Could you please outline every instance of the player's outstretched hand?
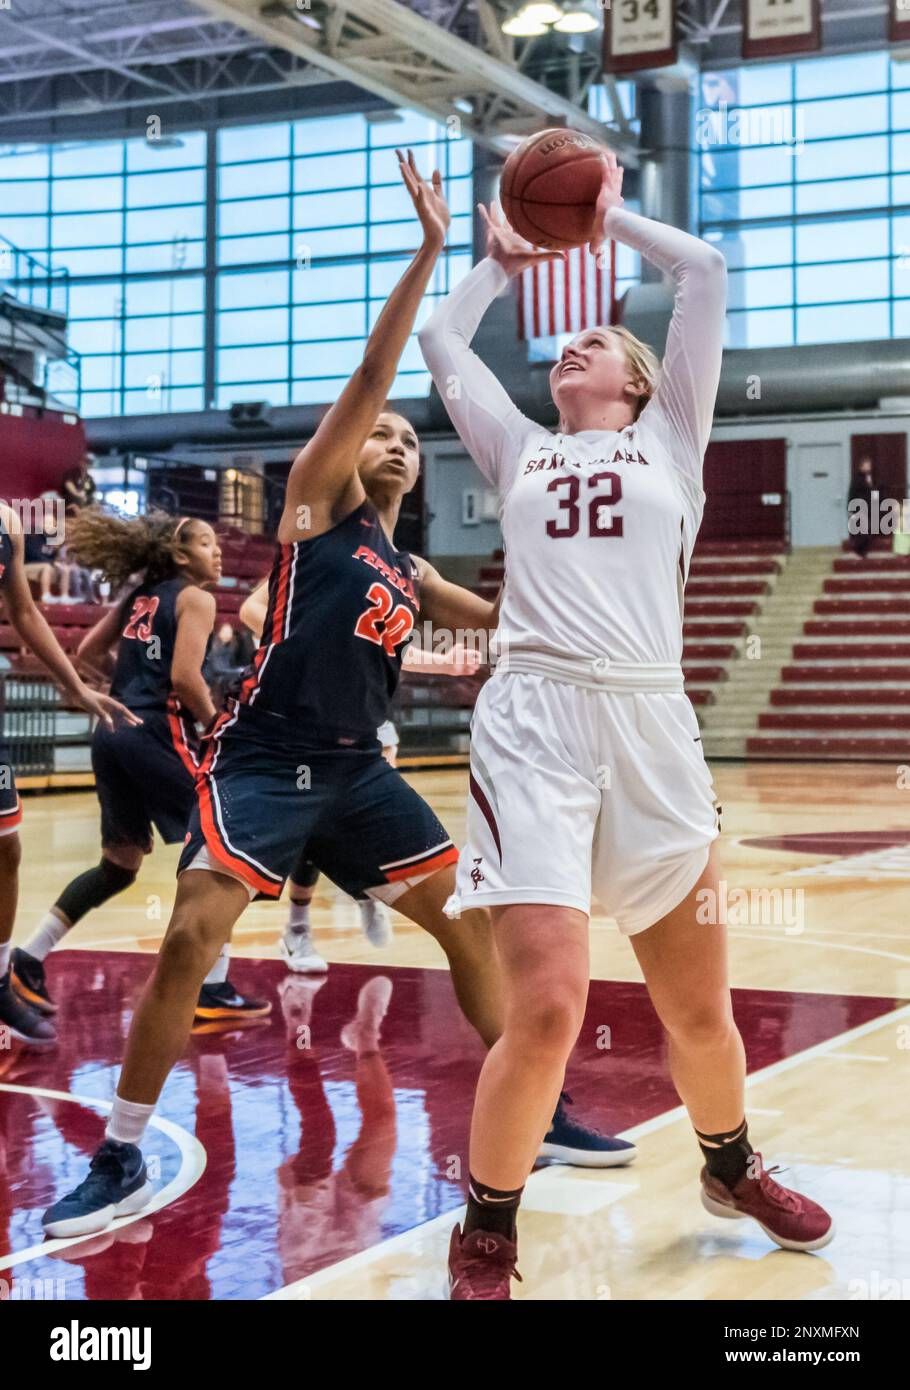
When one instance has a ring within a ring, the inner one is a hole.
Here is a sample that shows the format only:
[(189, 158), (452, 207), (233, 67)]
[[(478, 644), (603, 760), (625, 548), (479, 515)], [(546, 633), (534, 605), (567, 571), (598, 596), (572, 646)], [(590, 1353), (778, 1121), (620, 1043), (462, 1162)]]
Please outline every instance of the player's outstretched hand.
[(514, 231), (506, 221), (501, 206), (497, 203), (488, 208), (479, 203), (478, 209), (486, 225), (487, 237), (486, 248), (487, 256), (500, 264), (510, 278), (516, 276), (531, 265), (554, 260), (565, 260), (565, 252), (537, 248)]
[(451, 215), (443, 194), (441, 175), (438, 169), (434, 169), (429, 180), (423, 180), (417, 170), (413, 152), (409, 149), (406, 156), (400, 150), (396, 149), (401, 175), (410, 195), (423, 230), (425, 244), (438, 251), (442, 249), (451, 219)]
[(119, 702), (109, 696), (98, 693), (83, 685), (82, 690), (77, 698), (81, 707), (98, 718), (110, 730), (115, 729), (115, 720), (134, 726), (140, 726), (144, 721)]
[(590, 252), (595, 255), (600, 251), (606, 240), (606, 222), (609, 212), (623, 204), (621, 193), (624, 169), (619, 165), (613, 150), (604, 149), (604, 170), (603, 181), (596, 205), (593, 236), (590, 245)]

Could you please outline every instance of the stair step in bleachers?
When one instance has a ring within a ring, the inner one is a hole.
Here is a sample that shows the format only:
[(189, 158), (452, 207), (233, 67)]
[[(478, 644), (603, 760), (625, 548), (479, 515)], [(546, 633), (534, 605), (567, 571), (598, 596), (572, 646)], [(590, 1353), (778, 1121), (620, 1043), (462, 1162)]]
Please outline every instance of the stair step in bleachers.
[(749, 555), (770, 555), (780, 557), (782, 550), (781, 542), (772, 540), (766, 541), (704, 541), (698, 540), (694, 550), (694, 558), (700, 558), (710, 555), (726, 556)]
[(807, 661), (820, 660), (824, 661), (869, 658), (874, 660), (895, 659), (910, 661), (910, 642), (900, 643), (881, 638), (877, 641), (844, 641), (832, 640), (828, 642), (798, 643), (793, 647), (793, 656), (798, 661)]
[(768, 591), (768, 585), (763, 579), (689, 578), (686, 587), (686, 593), (696, 599), (706, 596), (741, 598), (765, 595)]
[(905, 729), (910, 731), (910, 707), (904, 710), (881, 709), (870, 712), (853, 710), (838, 712), (819, 710), (809, 712), (788, 710), (784, 711), (775, 710), (763, 711), (759, 716), (758, 725), (759, 729), (790, 730), (860, 730), (867, 729), (875, 731), (895, 729)]
[(862, 639), (877, 637), (893, 638), (910, 637), (910, 619), (888, 619), (866, 618), (861, 620), (816, 619), (808, 621), (804, 628), (805, 635), (812, 637), (858, 637)]
[(684, 639), (730, 639), (744, 636), (746, 632), (746, 623), (741, 621), (688, 621), (689, 615), (687, 611), (687, 619), (684, 623), (683, 630)]
[(751, 736), (746, 741), (746, 752), (749, 757), (768, 757), (786, 760), (796, 759), (875, 760), (907, 757), (907, 740), (900, 737), (839, 738), (822, 736), (812, 737), (773, 737)]
[(842, 557), (835, 560), (834, 565), (835, 575), (858, 574), (865, 576), (879, 573), (910, 572), (910, 556), (905, 556), (890, 554), (873, 554), (863, 560), (856, 556)]
[(683, 663), (691, 664), (704, 659), (721, 661), (733, 659), (736, 655), (736, 648), (732, 644), (719, 642), (700, 642), (696, 643), (686, 642), (683, 651)]
[(741, 578), (771, 576), (779, 572), (780, 566), (778, 560), (772, 557), (756, 556), (699, 556), (691, 561), (688, 578), (712, 578), (720, 575), (727, 578)]
[(770, 693), (771, 706), (808, 706), (827, 705), (874, 706), (881, 705), (896, 707), (910, 705), (910, 682), (905, 686), (853, 686), (843, 689), (836, 686), (822, 687), (794, 684), (787, 687), (779, 686)]
[(862, 574), (846, 577), (840, 576), (827, 579), (824, 585), (824, 593), (837, 596), (855, 594), (862, 596), (873, 594), (881, 594), (910, 593), (910, 575), (886, 572), (875, 575)]
[(850, 598), (844, 597), (821, 599), (815, 600), (814, 613), (819, 616), (838, 615), (855, 617), (864, 614), (881, 617), (888, 614), (892, 614), (910, 617), (910, 598), (894, 597), (864, 597)]
[(784, 667), (780, 678), (787, 683), (803, 682), (814, 683), (863, 684), (867, 682), (910, 682), (910, 667), (906, 663), (890, 665), (869, 663), (857, 664), (843, 664), (837, 665), (789, 665)]
[(738, 599), (709, 599), (700, 597), (694, 600), (687, 599), (685, 609), (685, 618), (690, 619), (706, 617), (731, 618), (747, 618), (752, 616), (759, 610), (756, 603)]
[(703, 685), (709, 685), (727, 679), (727, 671), (723, 665), (691, 665), (685, 664), (683, 668), (684, 679), (687, 684), (691, 682)]

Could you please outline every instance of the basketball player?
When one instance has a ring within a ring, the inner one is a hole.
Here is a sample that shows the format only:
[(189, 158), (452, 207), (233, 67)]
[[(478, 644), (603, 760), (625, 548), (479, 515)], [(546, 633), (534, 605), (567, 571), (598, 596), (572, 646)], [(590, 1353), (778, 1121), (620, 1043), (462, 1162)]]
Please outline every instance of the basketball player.
[[(289, 877), (289, 910), (287, 923), (279, 943), (279, 953), (291, 972), (299, 974), (324, 974), (328, 972), (328, 963), (315, 946), (311, 933), (310, 906), (320, 874), (304, 847)], [(456, 646), (444, 654), (422, 653), (409, 646), (405, 649), (402, 665), (458, 675), (473, 675), (481, 663), (474, 654)], [(384, 903), (368, 897), (358, 903), (364, 934), (371, 945), (381, 948), (389, 944), (393, 935), (390, 915)], [(264, 581), (246, 599), (239, 612), (240, 619), (260, 641), (268, 609), (268, 581)], [(392, 767), (396, 766), (399, 739), (394, 725), (388, 718), (376, 729), (383, 755)], [(370, 497), (370, 473), (368, 467), (362, 477), (366, 494)], [(462, 591), (469, 605), (473, 597), (466, 591)], [(370, 446), (364, 451), (369, 462)]]
[[(70, 702), (98, 718), (103, 729), (112, 734), (114, 714), (128, 725), (137, 726), (140, 720), (115, 699), (95, 692), (84, 683), (62, 650), (32, 598), (24, 568), (22, 527), (13, 509), (0, 502), (0, 593), (8, 619), (21, 639), (64, 692)], [(54, 1042), (56, 1029), (14, 992), (10, 976), (11, 939), (18, 900), (18, 872), (21, 856), (18, 828), (22, 820), (22, 810), (15, 783), (10, 752), (2, 737), (2, 717), (0, 713), (0, 1046), (4, 1035), (29, 1043), (44, 1045)]]
[[(501, 1030), (499, 972), (485, 913), (470, 914), (454, 927), (441, 911), (453, 887), (457, 851), (433, 811), (383, 758), (376, 734), (398, 682), (402, 647), (420, 613), (443, 628), (477, 628), (490, 619), (493, 606), (444, 582), (431, 566), (395, 549), (391, 539), (403, 496), (415, 484), (419, 463), (418, 441), (407, 420), (382, 410), (444, 240), (449, 218), (437, 170), (428, 184), (419, 179), (410, 153), (400, 169), (423, 229), (423, 242), (385, 306), (366, 344), (365, 358), (290, 469), (263, 643), (238, 699), (231, 699), (210, 733), (197, 782), (198, 805), (182, 856), (174, 911), (152, 976), (133, 1016), (124, 1066), (106, 1132), (86, 1180), (46, 1212), (43, 1227), (52, 1236), (91, 1234), (146, 1204), (152, 1191), (139, 1145), (170, 1069), (185, 1048), (200, 984), (250, 899), (260, 894), (277, 899), (303, 844), (333, 881), (352, 896), (377, 896), (432, 933), (446, 952), (460, 1006), (488, 1046)], [(559, 1105), (549, 1137), (570, 1139), (575, 1161), (597, 1167), (630, 1161), (634, 1146), (581, 1129)], [(370, 502), (362, 478), (371, 474)]]
[[(320, 874), (304, 847), (289, 877), (289, 912), (286, 927), (279, 942), (279, 953), (292, 973), (326, 974), (329, 964), (316, 949), (311, 933), (309, 911)], [(388, 945), (392, 938), (391, 918), (387, 908), (380, 901), (367, 898), (357, 903), (364, 935), (370, 943), (378, 948)], [(240, 620), (260, 642), (268, 611), (268, 578), (245, 599), (239, 613)], [(387, 720), (376, 730), (383, 756), (394, 768), (396, 761), (398, 737), (393, 724)]]
[[(144, 858), (153, 848), (153, 825), (167, 845), (183, 841), (195, 800), (194, 783), (199, 761), (196, 726), (210, 726), (216, 713), (202, 670), (215, 619), (215, 598), (207, 590), (221, 578), (221, 553), (214, 530), (206, 521), (154, 512), (132, 520), (93, 507), (68, 520), (69, 549), (87, 567), (100, 570), (114, 592), (122, 591), (131, 577), (142, 576), (85, 637), (79, 649), (79, 660), (106, 677), (112, 664), (111, 694), (136, 716), (134, 727), (113, 732), (99, 723), (92, 740), (92, 763), (101, 811), (101, 860), (68, 884), (24, 947), (12, 951), (12, 979), (19, 996), (40, 1013), (53, 1016), (57, 1008), (47, 989), (44, 961), (78, 921), (132, 885)], [(270, 1012), (270, 1003), (243, 998), (227, 980), (227, 956), (215, 962), (201, 989), (196, 1012), (201, 1020), (262, 1017)]]
[(488, 255), (438, 308), (419, 336), (424, 356), (465, 446), (501, 496), (507, 577), (496, 639), (504, 657), (481, 693), (472, 724), (472, 784), (468, 829), (450, 912), (481, 904), (491, 908), (494, 936), (505, 976), (506, 1022), (480, 1073), (471, 1132), (469, 1197), (464, 1231), (454, 1228), (450, 1251), (451, 1298), (507, 1300), (517, 1257), (516, 1211), (584, 1014), (588, 985), (588, 924), (592, 892), (629, 937), (667, 1035), (672, 1076), (703, 1151), (702, 1198), (710, 1212), (729, 1217), (752, 1215), (783, 1248), (814, 1251), (832, 1239), (832, 1220), (817, 1204), (776, 1184), (750, 1146), (744, 1114), (744, 1049), (730, 1009), (724, 923), (696, 921), (699, 905), (717, 902), (715, 796), (681, 673), (683, 587), (705, 500), (700, 478), (720, 372), (725, 310), (725, 264), (718, 250), (683, 232), (622, 209), (622, 171), (608, 155), (593, 251), (608, 237), (630, 246), (675, 280), (676, 300), (660, 379), (651, 351), (624, 329), (595, 329), (572, 339), (549, 375), (560, 424), (554, 433), (525, 418), (469, 346), (483, 313), (511, 278), (543, 256), (486, 209)]

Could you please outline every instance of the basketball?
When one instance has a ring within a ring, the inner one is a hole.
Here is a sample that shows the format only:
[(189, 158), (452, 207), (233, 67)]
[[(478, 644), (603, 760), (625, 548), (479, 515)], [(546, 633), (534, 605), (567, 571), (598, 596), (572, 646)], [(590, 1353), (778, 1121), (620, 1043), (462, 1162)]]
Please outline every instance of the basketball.
[(561, 250), (585, 244), (592, 236), (596, 201), (602, 185), (604, 163), (602, 147), (591, 137), (574, 129), (550, 128), (526, 139), (508, 158), (502, 172), (500, 198), (505, 215), (513, 229), (533, 244), (543, 248)]

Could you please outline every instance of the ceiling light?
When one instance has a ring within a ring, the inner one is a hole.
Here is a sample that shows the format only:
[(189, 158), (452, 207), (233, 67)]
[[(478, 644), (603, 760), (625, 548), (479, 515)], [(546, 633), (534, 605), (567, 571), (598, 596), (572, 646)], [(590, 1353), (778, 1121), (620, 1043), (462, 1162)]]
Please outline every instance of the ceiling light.
[(526, 18), (523, 12), (503, 22), (502, 29), (505, 34), (515, 37), (535, 37), (540, 36), (548, 32), (546, 25)]
[(576, 4), (570, 4), (569, 8), (554, 25), (555, 30), (561, 33), (574, 34), (582, 34), (592, 32), (599, 28), (599, 21), (589, 10)]
[(561, 18), (561, 7), (551, 0), (530, 0), (530, 2), (524, 5), (519, 13), (529, 21), (535, 21), (542, 24), (551, 25)]

